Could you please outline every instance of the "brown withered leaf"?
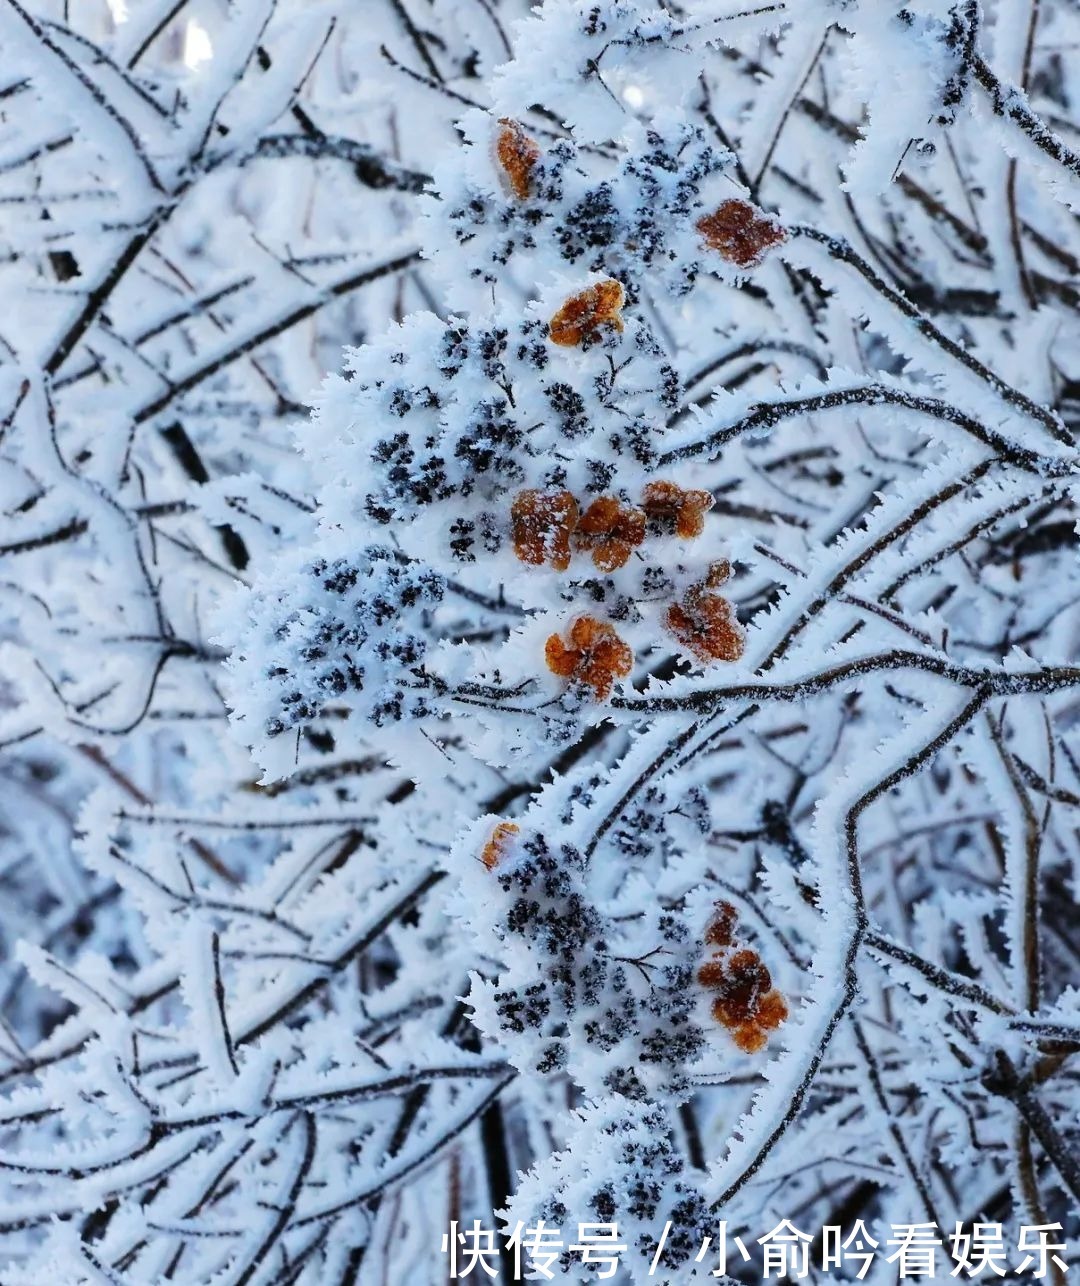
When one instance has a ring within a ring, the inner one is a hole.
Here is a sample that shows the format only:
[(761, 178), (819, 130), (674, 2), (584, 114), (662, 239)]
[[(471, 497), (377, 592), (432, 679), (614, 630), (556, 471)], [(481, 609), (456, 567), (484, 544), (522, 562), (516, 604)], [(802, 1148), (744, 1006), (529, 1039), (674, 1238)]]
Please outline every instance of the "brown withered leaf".
[(752, 268), (761, 262), (768, 250), (786, 240), (786, 233), (781, 225), (749, 202), (735, 198), (724, 201), (714, 212), (701, 218), (695, 225), (708, 247), (719, 252), (725, 260), (741, 268)]
[(493, 870), (504, 855), (512, 837), (520, 832), (520, 828), (517, 824), (507, 821), (501, 821), (494, 828), (492, 834), (481, 852), (481, 861), (488, 870)]
[(546, 491), (532, 489), (519, 492), (511, 504), (511, 536), (517, 558), (530, 565), (539, 566), (549, 563), (555, 570), (564, 571), (569, 566), (571, 558), (571, 536), (577, 526), (579, 518), (579, 506), (573, 495), (567, 490)]
[(554, 344), (567, 347), (586, 346), (597, 341), (606, 327), (621, 331), (623, 327), (620, 311), (625, 300), (625, 292), (621, 283), (613, 279), (607, 279), (591, 286), (567, 299), (549, 322), (549, 337)]
[(540, 147), (532, 137), (528, 135), (520, 123), (512, 118), (500, 118), (495, 148), (496, 157), (511, 191), (519, 200), (527, 199), (531, 191), (533, 171), (542, 154)]
[(642, 506), (649, 518), (666, 529), (674, 529), (679, 538), (690, 539), (700, 536), (704, 527), (704, 516), (713, 505), (714, 499), (710, 492), (699, 490), (686, 490), (672, 481), (657, 480), (647, 484), (643, 491)]
[(755, 950), (737, 943), (735, 937), (739, 914), (734, 905), (725, 901), (717, 901), (715, 914), (706, 928), (704, 942), (718, 949), (699, 966), (697, 976), (699, 984), (712, 994), (711, 1012), (714, 1019), (728, 1030), (737, 1047), (749, 1053), (759, 1052), (767, 1044), (769, 1032), (779, 1027), (788, 1017), (788, 1005), (782, 994), (774, 987), (770, 971)]
[(745, 644), (745, 636), (731, 603), (724, 597), (714, 592), (707, 581), (689, 589), (680, 601), (669, 606), (665, 620), (666, 626), (682, 646), (704, 664), (717, 660), (735, 662), (742, 656)]
[(645, 539), (646, 515), (642, 510), (623, 504), (616, 496), (601, 496), (592, 501), (581, 517), (575, 533), (575, 543), (578, 547), (591, 549), (593, 561), (598, 570), (608, 573), (625, 565), (634, 549)]
[(718, 901), (716, 905), (716, 913), (706, 928), (704, 940), (706, 944), (721, 948), (730, 946), (734, 939), (734, 933), (738, 920), (738, 910), (732, 903), (725, 901)]
[(590, 688), (597, 701), (604, 701), (609, 696), (615, 680), (628, 676), (633, 666), (633, 653), (609, 623), (585, 615), (574, 622), (566, 642), (557, 633), (549, 636), (545, 649), (545, 660), (550, 671)]

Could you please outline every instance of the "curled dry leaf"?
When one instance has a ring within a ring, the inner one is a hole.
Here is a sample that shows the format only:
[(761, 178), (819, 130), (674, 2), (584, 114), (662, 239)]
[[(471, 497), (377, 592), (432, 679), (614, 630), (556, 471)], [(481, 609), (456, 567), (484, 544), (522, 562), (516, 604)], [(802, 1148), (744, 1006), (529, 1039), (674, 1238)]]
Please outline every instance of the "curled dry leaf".
[(698, 970), (698, 982), (712, 994), (711, 1012), (716, 1021), (729, 1030), (736, 1045), (746, 1052), (758, 1052), (767, 1045), (768, 1033), (781, 1025), (788, 1017), (788, 1007), (783, 995), (773, 987), (771, 972), (753, 949), (736, 945), (735, 934), (738, 917), (735, 907), (728, 902), (719, 902), (716, 914), (705, 931), (705, 943), (719, 948)]
[(517, 559), (528, 564), (538, 566), (548, 563), (557, 570), (564, 571), (569, 566), (571, 558), (571, 536), (579, 522), (579, 506), (573, 495), (567, 490), (547, 491), (531, 489), (518, 492), (511, 505), (511, 535)]
[(708, 247), (719, 252), (725, 260), (741, 268), (750, 268), (759, 264), (768, 250), (786, 240), (786, 233), (781, 225), (749, 202), (739, 199), (730, 199), (725, 201), (713, 212), (697, 221), (696, 227)]
[(658, 480), (647, 484), (643, 491), (642, 506), (648, 518), (666, 530), (673, 530), (682, 539), (691, 539), (700, 536), (704, 527), (704, 516), (713, 505), (714, 499), (710, 492), (699, 490), (687, 490), (672, 481)]
[(545, 650), (546, 663), (550, 671), (590, 688), (597, 701), (604, 701), (609, 696), (615, 680), (628, 677), (633, 663), (633, 653), (609, 623), (585, 615), (572, 624), (566, 643), (557, 633), (548, 638)]
[(564, 347), (587, 346), (600, 339), (604, 330), (610, 328), (620, 331), (624, 328), (620, 313), (625, 300), (625, 292), (621, 283), (613, 279), (607, 279), (569, 297), (549, 322), (549, 337), (553, 343)]
[(601, 496), (592, 502), (581, 517), (575, 533), (575, 542), (579, 548), (591, 548), (593, 563), (599, 570), (606, 573), (624, 566), (634, 549), (645, 539), (646, 515), (641, 509), (623, 504), (616, 496)]
[(734, 931), (738, 918), (737, 908), (731, 903), (726, 901), (721, 901), (716, 904), (716, 911), (705, 932), (704, 939), (707, 945), (719, 948), (725, 948), (731, 945), (734, 939)]
[(488, 870), (493, 870), (504, 856), (514, 836), (520, 832), (520, 827), (515, 823), (507, 821), (501, 821), (495, 826), (491, 835), (481, 853), (481, 861)]
[(731, 577), (731, 565), (728, 559), (720, 559), (711, 563), (703, 583), (706, 589), (713, 591), (720, 589)]
[(496, 156), (508, 186), (515, 197), (523, 201), (530, 195), (533, 171), (542, 154), (539, 146), (533, 138), (529, 136), (519, 122), (511, 118), (501, 118), (495, 146)]
[(672, 604), (666, 613), (665, 624), (681, 645), (704, 665), (717, 660), (735, 662), (742, 656), (745, 645), (745, 635), (730, 602), (714, 590), (728, 579), (729, 570), (726, 562), (713, 565), (705, 581), (690, 588), (679, 602)]

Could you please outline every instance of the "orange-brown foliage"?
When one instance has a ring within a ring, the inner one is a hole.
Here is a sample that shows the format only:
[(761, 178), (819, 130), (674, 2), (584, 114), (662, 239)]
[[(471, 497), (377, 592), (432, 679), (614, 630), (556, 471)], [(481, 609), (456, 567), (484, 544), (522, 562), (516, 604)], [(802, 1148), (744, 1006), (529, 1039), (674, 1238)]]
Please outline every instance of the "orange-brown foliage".
[(759, 264), (768, 250), (786, 239), (786, 233), (778, 223), (747, 201), (733, 198), (725, 201), (712, 213), (701, 218), (695, 225), (707, 246), (719, 252), (724, 259), (743, 269)]
[(620, 311), (626, 298), (622, 284), (614, 279), (607, 279), (591, 286), (567, 299), (549, 322), (549, 336), (553, 343), (569, 347), (591, 344), (600, 338), (603, 328), (610, 327), (620, 331), (623, 327)]
[(755, 950), (734, 944), (738, 913), (732, 904), (724, 901), (716, 903), (716, 913), (705, 930), (705, 943), (721, 948), (700, 965), (697, 976), (700, 984), (713, 994), (711, 1010), (714, 1019), (729, 1031), (737, 1047), (747, 1052), (759, 1052), (767, 1043), (767, 1033), (779, 1027), (788, 1017), (788, 1006), (780, 992), (773, 987), (771, 973)]
[(716, 914), (707, 926), (704, 939), (706, 944), (718, 947), (727, 947), (731, 945), (738, 917), (737, 909), (729, 902), (721, 901), (716, 904)]
[(698, 971), (698, 980), (702, 986), (711, 989), (722, 985), (726, 976), (726, 966), (723, 958), (720, 954), (716, 954), (701, 964)]
[(680, 601), (669, 606), (665, 619), (667, 627), (683, 647), (704, 664), (717, 660), (734, 662), (742, 656), (746, 640), (731, 603), (721, 595), (714, 592), (712, 586), (727, 579), (727, 573), (718, 571), (724, 564), (715, 564), (705, 582), (691, 587)]
[(494, 828), (491, 836), (485, 845), (481, 853), (481, 861), (488, 870), (493, 870), (504, 855), (512, 836), (520, 832), (520, 827), (513, 822), (501, 821)]
[(788, 1006), (784, 998), (778, 990), (772, 988), (761, 1000), (756, 1017), (757, 1023), (769, 1030), (777, 1029), (788, 1017)]
[(633, 662), (633, 652), (620, 638), (609, 623), (587, 616), (579, 618), (571, 627), (567, 643), (556, 633), (547, 639), (545, 651), (546, 664), (553, 673), (585, 685), (591, 689), (597, 701), (607, 700), (616, 678), (624, 678), (630, 673)]
[(704, 582), (705, 588), (711, 591), (719, 590), (731, 577), (731, 566), (727, 558), (710, 563)]
[(712, 1008), (714, 1016), (726, 1026), (735, 1027), (750, 1021), (756, 1014), (761, 1000), (771, 987), (772, 981), (770, 972), (755, 952), (747, 948), (736, 949), (725, 961), (722, 980), (711, 988), (717, 993)]
[(703, 532), (705, 515), (715, 501), (710, 493), (702, 490), (685, 490), (674, 482), (659, 480), (647, 484), (643, 491), (642, 506), (649, 518), (675, 530), (676, 534), (683, 539), (695, 538)]
[(576, 530), (575, 543), (580, 547), (591, 547), (593, 562), (600, 571), (607, 573), (625, 565), (632, 552), (645, 539), (646, 515), (642, 510), (623, 504), (616, 496), (605, 496), (594, 499), (581, 517)]
[(732, 1035), (737, 1046), (747, 1052), (759, 1052), (767, 1044), (768, 1032), (777, 1029), (788, 1017), (788, 1006), (779, 991), (772, 989), (761, 1000), (753, 1017), (733, 1030)]
[(499, 131), (496, 140), (496, 157), (505, 175), (508, 185), (516, 198), (523, 200), (530, 196), (532, 172), (542, 154), (539, 146), (525, 131), (519, 122), (510, 118), (500, 118)]
[(523, 490), (516, 495), (511, 507), (511, 534), (517, 559), (532, 565), (542, 565), (548, 561), (558, 571), (566, 570), (571, 560), (570, 538), (578, 523), (579, 509), (577, 502), (569, 491)]

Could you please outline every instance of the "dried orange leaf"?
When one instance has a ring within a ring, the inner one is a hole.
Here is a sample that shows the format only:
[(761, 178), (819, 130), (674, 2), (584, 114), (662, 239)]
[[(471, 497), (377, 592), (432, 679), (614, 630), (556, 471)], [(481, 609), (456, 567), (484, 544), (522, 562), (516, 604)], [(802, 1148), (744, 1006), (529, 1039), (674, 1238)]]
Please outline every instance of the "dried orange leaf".
[(499, 131), (496, 138), (496, 158), (504, 174), (507, 183), (514, 196), (524, 201), (530, 194), (533, 171), (542, 154), (539, 146), (525, 131), (519, 122), (510, 118), (500, 118)]
[(735, 662), (742, 656), (745, 645), (745, 636), (731, 603), (725, 598), (709, 589), (706, 584), (693, 586), (680, 601), (669, 606), (665, 620), (666, 626), (684, 648), (704, 664), (717, 660)]
[(747, 201), (733, 198), (725, 201), (712, 213), (701, 218), (695, 225), (708, 247), (719, 252), (725, 260), (742, 268), (754, 267), (761, 262), (768, 250), (786, 239), (786, 232), (776, 221)]
[(549, 322), (549, 336), (553, 343), (566, 347), (587, 346), (599, 339), (604, 328), (624, 329), (620, 314), (625, 298), (625, 292), (621, 283), (613, 279), (607, 279), (569, 297)]
[(481, 861), (488, 870), (493, 870), (504, 855), (514, 835), (519, 833), (520, 827), (513, 822), (503, 821), (496, 825), (481, 854)]
[(517, 494), (511, 506), (511, 535), (516, 555), (520, 561), (537, 566), (549, 563), (558, 571), (566, 570), (571, 560), (570, 538), (578, 523), (579, 511), (577, 502), (570, 492), (563, 490), (554, 491), (526, 490)]
[(586, 616), (575, 621), (570, 630), (568, 644), (558, 635), (551, 635), (545, 644), (545, 659), (549, 670), (591, 689), (596, 701), (604, 701), (609, 696), (615, 680), (626, 677), (632, 669), (633, 654), (630, 648), (622, 641), (609, 623)]

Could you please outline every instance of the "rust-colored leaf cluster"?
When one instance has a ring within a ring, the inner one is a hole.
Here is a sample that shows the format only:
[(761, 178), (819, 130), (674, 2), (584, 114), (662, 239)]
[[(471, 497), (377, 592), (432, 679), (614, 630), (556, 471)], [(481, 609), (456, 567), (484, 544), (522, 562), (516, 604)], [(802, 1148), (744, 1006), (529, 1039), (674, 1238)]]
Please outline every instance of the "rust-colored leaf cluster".
[(704, 665), (717, 660), (735, 662), (743, 655), (745, 636), (731, 602), (715, 591), (730, 577), (730, 565), (725, 561), (713, 564), (705, 580), (691, 587), (680, 600), (669, 607), (665, 619), (666, 626), (682, 646)]
[(514, 498), (511, 508), (511, 535), (517, 559), (528, 564), (539, 566), (548, 563), (558, 571), (566, 571), (571, 559), (571, 536), (577, 527), (580, 513), (578, 504), (571, 492), (564, 490), (546, 491), (532, 489), (519, 492)]
[(610, 328), (621, 331), (623, 324), (620, 312), (625, 300), (625, 292), (621, 283), (611, 278), (597, 283), (569, 297), (549, 321), (549, 337), (554, 344), (567, 347), (586, 346), (600, 339), (604, 330)]
[(641, 509), (622, 503), (616, 496), (603, 496), (594, 500), (580, 517), (575, 534), (576, 547), (591, 549), (593, 562), (599, 571), (609, 573), (625, 565), (634, 549), (644, 541), (646, 529), (646, 513)]
[(695, 538), (703, 532), (704, 516), (714, 501), (709, 492), (684, 489), (671, 481), (654, 481), (645, 486), (640, 508), (613, 496), (598, 496), (582, 512), (576, 498), (568, 490), (523, 490), (516, 495), (511, 506), (511, 536), (518, 560), (536, 566), (548, 564), (561, 572), (569, 566), (572, 548), (590, 551), (595, 567), (607, 574), (625, 565), (634, 550), (644, 542), (649, 520), (685, 539)]
[(530, 196), (533, 171), (542, 154), (539, 146), (533, 138), (529, 136), (519, 122), (511, 118), (501, 118), (495, 146), (496, 158), (504, 174), (508, 185), (514, 196), (520, 200), (526, 200)]
[(745, 200), (733, 198), (725, 201), (713, 212), (701, 218), (695, 225), (708, 247), (719, 252), (725, 260), (741, 268), (750, 268), (760, 263), (768, 250), (787, 239), (785, 231), (775, 220)]
[(643, 491), (642, 506), (648, 518), (665, 528), (673, 530), (680, 538), (689, 539), (700, 536), (704, 527), (704, 516), (713, 505), (713, 497), (709, 492), (701, 490), (687, 490), (672, 481), (658, 480), (647, 484)]
[(698, 969), (698, 982), (713, 995), (711, 1011), (714, 1018), (729, 1031), (736, 1045), (745, 1052), (756, 1053), (763, 1049), (768, 1042), (768, 1033), (778, 1028), (788, 1017), (787, 1003), (779, 991), (773, 987), (771, 973), (755, 951), (738, 943), (736, 939), (738, 912), (732, 903), (717, 902), (716, 913), (705, 932), (705, 943), (715, 948), (711, 956)]
[(585, 615), (575, 621), (570, 629), (567, 642), (556, 633), (548, 638), (545, 649), (546, 664), (553, 673), (589, 687), (597, 701), (605, 701), (610, 694), (614, 681), (629, 676), (633, 662), (633, 654), (628, 645), (622, 641), (611, 624)]
[(481, 861), (488, 870), (493, 870), (504, 856), (513, 836), (520, 832), (520, 827), (515, 823), (507, 821), (501, 821), (495, 826), (491, 835), (481, 853)]

